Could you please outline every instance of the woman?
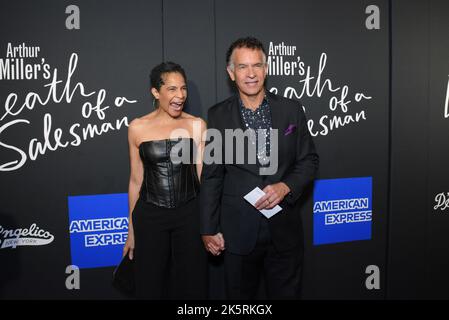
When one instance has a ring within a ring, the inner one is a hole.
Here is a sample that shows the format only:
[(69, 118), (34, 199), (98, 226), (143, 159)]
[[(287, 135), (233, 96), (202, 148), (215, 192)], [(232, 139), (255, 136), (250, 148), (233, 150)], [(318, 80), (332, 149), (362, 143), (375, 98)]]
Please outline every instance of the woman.
[[(130, 159), (129, 205), (130, 211), (128, 237), (122, 254), (134, 259), (137, 298), (158, 299), (168, 298), (165, 294), (167, 286), (174, 290), (169, 298), (184, 299), (206, 299), (207, 283), (207, 256), (202, 244), (199, 229), (199, 205), (198, 201), (199, 181), (202, 165), (201, 157), (204, 146), (201, 138), (206, 126), (203, 120), (188, 114), (183, 111), (187, 96), (186, 75), (181, 66), (171, 62), (165, 62), (155, 67), (151, 72), (151, 92), (154, 98), (156, 110), (131, 122), (129, 126), (128, 136)], [(175, 156), (182, 156), (182, 162), (176, 161)], [(168, 274), (174, 276), (169, 279)]]

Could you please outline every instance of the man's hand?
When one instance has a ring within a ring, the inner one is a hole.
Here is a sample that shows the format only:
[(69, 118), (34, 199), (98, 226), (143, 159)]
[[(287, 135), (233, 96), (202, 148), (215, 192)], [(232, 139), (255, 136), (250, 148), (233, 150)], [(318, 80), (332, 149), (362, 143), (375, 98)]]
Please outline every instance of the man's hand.
[(221, 251), (225, 250), (225, 242), (222, 233), (218, 233), (214, 235), (203, 235), (202, 238), (205, 248), (207, 251), (216, 256), (220, 254), (222, 252)]
[(283, 181), (278, 183), (266, 186), (263, 190), (265, 193), (265, 195), (258, 199), (259, 200), (255, 203), (255, 207), (259, 210), (266, 209), (271, 209), (280, 203), (284, 198), (290, 191), (290, 189)]

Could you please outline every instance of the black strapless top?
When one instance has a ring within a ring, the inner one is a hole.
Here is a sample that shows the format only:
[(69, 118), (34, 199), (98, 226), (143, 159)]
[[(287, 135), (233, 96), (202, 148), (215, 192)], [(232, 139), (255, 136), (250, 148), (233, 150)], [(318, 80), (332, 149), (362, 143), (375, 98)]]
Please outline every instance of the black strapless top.
[(146, 141), (142, 142), (139, 146), (139, 151), (144, 167), (144, 175), (142, 185), (140, 191), (140, 198), (145, 201), (161, 207), (172, 208), (178, 207), (195, 197), (199, 192), (199, 180), (196, 172), (195, 157), (196, 152), (194, 140), (191, 138), (180, 138), (178, 139), (170, 139)]

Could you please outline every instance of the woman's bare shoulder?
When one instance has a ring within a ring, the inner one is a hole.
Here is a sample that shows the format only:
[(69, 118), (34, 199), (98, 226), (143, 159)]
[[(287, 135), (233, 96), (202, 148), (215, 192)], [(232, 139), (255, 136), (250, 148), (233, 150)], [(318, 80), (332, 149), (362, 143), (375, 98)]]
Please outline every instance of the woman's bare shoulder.
[(201, 124), (205, 124), (205, 121), (200, 117), (195, 116), (187, 113), (185, 112), (183, 112), (183, 116), (186, 120), (191, 121), (194, 123), (197, 122), (201, 122)]
[(155, 117), (154, 111), (150, 113), (134, 119), (130, 122), (129, 127), (130, 128), (137, 129), (143, 126), (147, 126), (152, 124), (153, 121), (154, 123), (154, 115)]

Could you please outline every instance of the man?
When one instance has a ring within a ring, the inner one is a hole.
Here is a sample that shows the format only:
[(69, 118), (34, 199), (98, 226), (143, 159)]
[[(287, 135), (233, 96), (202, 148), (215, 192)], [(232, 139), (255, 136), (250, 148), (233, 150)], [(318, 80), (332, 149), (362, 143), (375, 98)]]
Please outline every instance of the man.
[[(270, 93), (265, 90), (264, 85), (268, 69), (266, 54), (262, 43), (257, 39), (248, 37), (236, 40), (230, 47), (227, 53), (227, 72), (237, 88), (238, 94), (210, 108), (208, 112), (208, 128), (217, 130), (225, 137), (225, 130), (240, 129), (266, 130), (266, 135), (257, 134), (257, 160), (255, 164), (250, 162), (247, 155), (245, 163), (204, 163), (201, 179), (201, 234), (206, 250), (217, 256), (224, 249), (224, 262), (227, 296), (231, 299), (252, 299), (256, 297), (261, 276), (264, 276), (268, 299), (299, 299), (302, 258), (303, 254), (303, 233), (298, 201), (309, 183), (313, 182), (318, 166), (318, 159), (313, 142), (307, 127), (306, 119), (300, 103)], [(261, 174), (261, 168), (267, 165), (267, 153), (271, 162), (274, 158), (270, 151), (278, 151), (277, 170), (269, 175)], [(258, 186), (266, 193), (253, 206), (243, 198), (248, 193)], [(279, 204), (283, 210), (268, 219), (259, 210), (273, 208)], [(278, 141), (271, 139), (275, 135), (269, 129), (278, 130)], [(230, 150), (223, 147), (223, 153)]]

